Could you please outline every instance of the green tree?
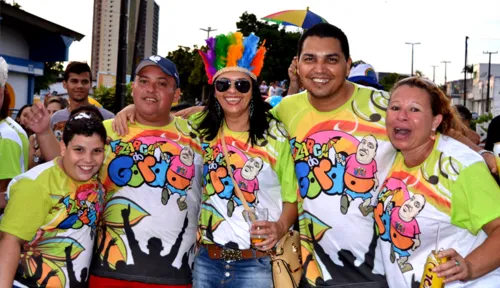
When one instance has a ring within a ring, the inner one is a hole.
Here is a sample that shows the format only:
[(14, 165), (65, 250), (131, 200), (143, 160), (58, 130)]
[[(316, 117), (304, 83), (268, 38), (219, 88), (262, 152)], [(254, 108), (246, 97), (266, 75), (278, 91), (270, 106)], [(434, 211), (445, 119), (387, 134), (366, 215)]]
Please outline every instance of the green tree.
[(391, 91), (394, 85), (399, 81), (407, 77), (401, 75), (397, 73), (391, 73), (381, 79), (380, 79), (379, 83), (383, 86), (385, 92), (386, 91)]
[(203, 86), (207, 81), (207, 78), (204, 71), (204, 65), (198, 52), (199, 48), (195, 45), (192, 49), (189, 47), (179, 46), (179, 49), (168, 53), (167, 57), (175, 63), (179, 72), (180, 86), (182, 94), (181, 101), (195, 104), (196, 99), (201, 99)]
[(56, 82), (60, 74), (64, 73), (64, 67), (62, 63), (63, 62), (45, 62), (44, 65), (44, 75), (35, 77), (35, 93), (39, 93), (41, 89), (42, 90), (48, 89), (50, 85)]
[[(115, 95), (116, 87), (106, 88), (105, 86), (101, 86), (94, 89), (94, 93), (93, 98), (97, 100), (104, 108), (108, 110), (113, 111), (115, 102)], [(126, 87), (127, 87), (127, 92), (125, 101), (125, 105), (132, 104), (133, 104), (133, 99), (131, 93), (131, 83), (128, 83)]]
[(259, 21), (255, 15), (244, 12), (240, 17), (240, 21), (236, 23), (237, 29), (245, 35), (253, 33), (261, 38), (261, 41), (266, 41), (265, 45), (267, 49), (264, 67), (260, 76), (261, 79), (270, 81), (288, 79), (288, 68), (293, 58), (297, 53), (297, 44), (301, 34), (297, 32), (286, 32), (284, 28), (280, 29), (278, 24), (269, 24), (265, 22)]

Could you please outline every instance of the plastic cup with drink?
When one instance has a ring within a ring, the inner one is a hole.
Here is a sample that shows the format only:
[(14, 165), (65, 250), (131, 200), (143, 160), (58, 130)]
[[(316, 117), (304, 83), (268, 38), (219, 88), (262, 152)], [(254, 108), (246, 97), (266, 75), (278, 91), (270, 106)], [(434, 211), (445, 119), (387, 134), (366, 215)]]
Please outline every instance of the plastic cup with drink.
[[(250, 211), (246, 210), (243, 211), (243, 216), (245, 220), (248, 224), (250, 228), (251, 228), (254, 222), (259, 221), (267, 221), (268, 219), (268, 209), (266, 208), (255, 208), (251, 210)], [(252, 234), (250, 235), (251, 245), (253, 246), (258, 243), (260, 243), (264, 241), (268, 236), (266, 235), (260, 235)], [(258, 231), (261, 227), (255, 227)]]

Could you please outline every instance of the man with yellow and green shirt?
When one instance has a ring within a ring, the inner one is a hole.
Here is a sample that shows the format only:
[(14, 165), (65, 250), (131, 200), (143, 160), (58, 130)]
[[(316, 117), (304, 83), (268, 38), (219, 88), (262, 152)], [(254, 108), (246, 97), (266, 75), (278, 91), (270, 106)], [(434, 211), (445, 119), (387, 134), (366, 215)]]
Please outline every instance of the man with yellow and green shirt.
[[(104, 121), (104, 125), (109, 134), (109, 144), (106, 148), (106, 157), (100, 178), (106, 190), (106, 205), (103, 212), (102, 225), (98, 233), (97, 247), (90, 273), (89, 287), (145, 287), (150, 285), (156, 287), (191, 287), (192, 277), (191, 271), (201, 197), (201, 172), (202, 164), (200, 143), (193, 134), (188, 121), (171, 116), (169, 112), (172, 102), (180, 96), (178, 72), (174, 63), (160, 56), (152, 56), (140, 62), (136, 70), (136, 76), (132, 85), (132, 93), (136, 110), (136, 122), (128, 124), (128, 134), (121, 136), (113, 132), (111, 121)], [(41, 132), (37, 134), (45, 160), (55, 153), (51, 147), (57, 140), (49, 129), (38, 129), (30, 127)], [(37, 119), (38, 111), (31, 111), (30, 118)]]
[(100, 215), (104, 207), (104, 193), (97, 178), (97, 174), (104, 160), (104, 147), (106, 139), (106, 131), (98, 118), (90, 114), (81, 113), (71, 117), (65, 128), (63, 141), (61, 144), (62, 156), (35, 168), (14, 178), (8, 188), (9, 198), (4, 216), (0, 224), (0, 287), (86, 287), (88, 283), (88, 273)]

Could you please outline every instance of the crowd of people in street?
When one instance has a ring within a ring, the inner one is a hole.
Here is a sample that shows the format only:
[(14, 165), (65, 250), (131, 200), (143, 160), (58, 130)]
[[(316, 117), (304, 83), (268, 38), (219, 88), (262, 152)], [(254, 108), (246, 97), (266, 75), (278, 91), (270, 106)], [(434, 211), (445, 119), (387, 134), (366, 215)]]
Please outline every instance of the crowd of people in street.
[[(493, 146), (500, 141), (500, 117), (492, 119), (485, 147), (479, 147), (479, 137), (470, 127), (471, 113), (463, 106), (454, 107), (443, 91), (429, 79), (417, 76), (399, 80), (390, 91), (383, 91), (373, 67), (365, 62), (353, 66), (348, 38), (340, 28), (324, 22), (304, 31), (297, 45), (297, 53), (288, 70), (288, 79), (268, 83), (259, 78), (266, 56), (262, 38), (237, 32), (206, 39), (208, 50), (199, 52), (211, 89), (205, 104), (174, 112), (173, 105), (181, 96), (179, 72), (171, 60), (155, 55), (142, 60), (136, 68), (132, 85), (133, 103), (116, 114), (88, 103), (93, 75), (87, 63), (71, 62), (65, 68), (63, 86), (68, 92), (68, 101), (56, 96), (21, 108), (15, 120), (9, 117), (8, 64), (0, 58), (0, 287), (151, 287), (160, 288), (273, 287), (272, 255), (279, 240), (291, 229), (299, 230), (303, 276), (299, 287), (420, 287), (431, 272), (449, 287), (498, 287), (500, 278), (500, 220), (500, 188)], [(425, 269), (429, 254), (443, 260), (441, 265)], [(264, 213), (266, 217), (250, 220), (247, 213)]]

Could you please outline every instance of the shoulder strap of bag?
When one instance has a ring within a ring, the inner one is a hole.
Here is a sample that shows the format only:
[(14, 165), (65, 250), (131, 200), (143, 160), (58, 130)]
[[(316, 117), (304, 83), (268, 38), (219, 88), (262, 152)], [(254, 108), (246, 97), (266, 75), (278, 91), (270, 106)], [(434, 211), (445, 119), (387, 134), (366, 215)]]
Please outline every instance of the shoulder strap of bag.
[(253, 213), (249, 213), (253, 211), (252, 210), (249, 206), (243, 194), (233, 176), (233, 173), (229, 157), (229, 155), (227, 147), (225, 140), (225, 136), (223, 131), (223, 127), (225, 126), (222, 126), (220, 131), (221, 137), (222, 147), (224, 154), (224, 155), (226, 162), (226, 166), (231, 179), (233, 183), (234, 189), (238, 198), (239, 198), (242, 203), (245, 210), (248, 211), (252, 221), (255, 221)]

